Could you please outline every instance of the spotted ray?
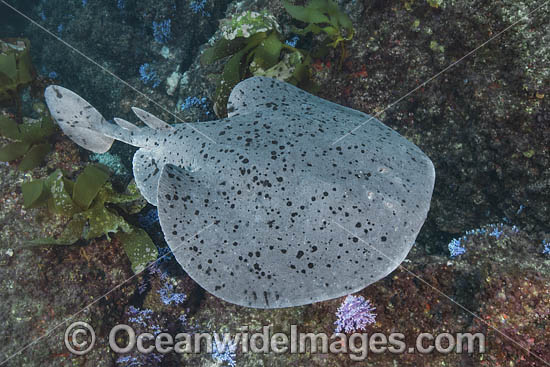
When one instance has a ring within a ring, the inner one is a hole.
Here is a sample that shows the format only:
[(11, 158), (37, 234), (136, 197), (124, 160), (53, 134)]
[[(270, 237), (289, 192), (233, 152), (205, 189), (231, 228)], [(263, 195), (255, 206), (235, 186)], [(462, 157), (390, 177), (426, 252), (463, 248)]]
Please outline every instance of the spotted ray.
[(116, 124), (109, 123), (90, 105), (74, 93), (59, 86), (51, 86), (46, 91), (46, 100), (53, 116), (65, 133), (82, 147), (97, 152), (106, 152), (116, 139), (141, 148), (134, 154), (133, 169), (138, 187), (148, 202), (157, 206), (162, 230), (177, 260), (189, 275), (209, 292), (229, 302), (251, 307), (270, 308), (297, 306), (330, 299), (356, 292), (389, 274), (403, 261), (412, 246), (428, 212), (435, 179), (434, 167), (429, 158), (416, 146), (378, 120), (366, 114), (321, 99), (283, 82), (263, 77), (253, 77), (239, 83), (231, 93), (228, 105), (229, 116), (225, 119), (200, 123), (169, 125), (145, 111), (133, 109), (146, 126), (138, 127), (125, 120), (115, 119)]

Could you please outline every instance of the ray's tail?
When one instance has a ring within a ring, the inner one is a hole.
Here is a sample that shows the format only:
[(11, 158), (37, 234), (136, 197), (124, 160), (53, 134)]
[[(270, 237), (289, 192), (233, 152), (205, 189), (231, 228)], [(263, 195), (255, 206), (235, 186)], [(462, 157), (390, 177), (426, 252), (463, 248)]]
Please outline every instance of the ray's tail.
[(155, 130), (171, 130), (173, 127), (149, 113), (138, 108), (132, 108), (137, 117), (148, 126), (141, 128), (125, 120), (118, 118), (114, 118), (115, 124), (109, 123), (91, 104), (75, 93), (63, 87), (53, 85), (46, 88), (45, 99), (52, 116), (66, 135), (77, 144), (86, 149), (96, 153), (104, 153), (109, 150), (115, 139), (142, 148), (153, 147)]

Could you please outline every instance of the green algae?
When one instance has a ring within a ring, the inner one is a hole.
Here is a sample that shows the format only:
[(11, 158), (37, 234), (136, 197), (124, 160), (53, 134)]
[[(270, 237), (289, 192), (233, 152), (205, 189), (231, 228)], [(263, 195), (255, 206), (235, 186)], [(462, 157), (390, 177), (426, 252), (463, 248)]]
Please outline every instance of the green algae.
[[(307, 68), (300, 68), (299, 65), (309, 65), (310, 59), (301, 51), (283, 42), (283, 38), (279, 30), (279, 26), (273, 16), (266, 12), (255, 12), (247, 11), (234, 19), (222, 21), (222, 38), (215, 43), (213, 47), (206, 50), (201, 57), (201, 63), (210, 64), (225, 57), (229, 57), (220, 76), (214, 97), (214, 110), (219, 117), (227, 115), (226, 107), (230, 92), (236, 84), (250, 75), (263, 75), (264, 71), (275, 67), (292, 69), (292, 72), (279, 72), (288, 76), (284, 80), (295, 85), (306, 84), (309, 79)], [(305, 57), (291, 59), (291, 64), (283, 63), (279, 64), (286, 53), (303, 53)]]
[(352, 40), (355, 31), (351, 21), (347, 14), (341, 11), (336, 3), (331, 0), (312, 0), (304, 6), (291, 5), (288, 1), (284, 1), (284, 6), (288, 13), (294, 18), (307, 24), (307, 26), (303, 29), (294, 28), (294, 32), (304, 36), (310, 33), (316, 34), (325, 33), (328, 37), (327, 45), (332, 47), (343, 46), (343, 42)]
[(326, 54), (330, 48), (341, 47), (341, 58), (345, 55), (344, 42), (351, 40), (355, 32), (350, 18), (338, 8), (337, 4), (331, 0), (313, 0), (304, 6), (297, 6), (284, 1), (284, 6), (291, 17), (306, 24), (305, 28), (293, 27), (293, 33), (303, 36), (324, 34), (325, 38), (315, 47), (310, 50), (299, 49), (284, 41), (280, 28), (274, 16), (265, 11), (259, 12), (247, 11), (232, 19), (221, 21), (222, 38), (202, 54), (201, 59), (202, 64), (210, 64), (225, 57), (229, 57), (220, 76), (214, 97), (214, 109), (219, 118), (227, 114), (226, 107), (230, 92), (237, 83), (251, 75), (273, 77), (310, 91), (314, 90), (315, 86), (311, 79), (311, 58)]
[(9, 38), (0, 40), (0, 102), (13, 100), (21, 88), (34, 80), (30, 54), (30, 41), (27, 39)]
[(37, 119), (24, 118), (24, 124), (19, 124), (6, 116), (0, 116), (0, 135), (14, 141), (5, 145), (0, 148), (0, 161), (7, 162), (11, 162), (21, 158), (18, 169), (22, 171), (26, 171), (34, 168), (40, 165), (43, 161), (45, 157), (51, 150), (51, 145), (47, 140), (56, 132), (56, 126), (46, 109), (40, 104), (36, 104), (33, 109), (39, 113), (41, 118)]
[[(150, 262), (156, 260), (158, 252), (156, 247), (145, 231), (130, 224), (119, 214), (119, 210), (133, 214), (142, 209), (138, 206), (128, 205), (142, 198), (134, 184), (128, 186), (126, 193), (117, 193), (108, 180), (109, 174), (105, 166), (97, 165), (90, 165), (85, 168), (75, 181), (67, 179), (61, 170), (56, 170), (46, 178), (31, 181), (22, 184), (22, 190), (25, 208), (33, 208), (46, 206), (49, 212), (70, 219), (58, 238), (44, 238), (34, 239), (28, 243), (33, 246), (48, 245), (72, 245), (81, 239), (89, 240), (105, 235), (110, 240), (109, 234), (114, 233), (115, 238), (122, 243), (126, 253), (131, 262), (134, 272), (139, 273)], [(114, 209), (111, 205), (116, 205)]]

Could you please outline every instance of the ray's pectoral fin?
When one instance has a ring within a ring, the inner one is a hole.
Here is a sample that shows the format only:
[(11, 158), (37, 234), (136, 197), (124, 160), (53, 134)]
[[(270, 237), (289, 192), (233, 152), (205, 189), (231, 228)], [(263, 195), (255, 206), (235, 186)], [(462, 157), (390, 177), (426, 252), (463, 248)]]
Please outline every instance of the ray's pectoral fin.
[[(171, 164), (166, 164), (162, 169), (158, 179), (157, 198), (159, 217), (167, 241), (172, 245), (182, 242), (182, 238), (186, 238), (193, 235), (195, 229), (199, 230), (200, 223), (207, 225), (211, 218), (204, 217), (198, 208), (203, 205), (209, 194), (207, 190), (208, 185), (201, 179), (197, 173)], [(182, 231), (176, 230), (176, 227), (184, 230)]]
[(136, 184), (144, 198), (152, 205), (157, 206), (157, 189), (162, 167), (165, 162), (160, 162), (158, 157), (156, 157), (152, 151), (141, 147), (134, 155), (133, 160), (133, 171)]
[(158, 212), (161, 226), (166, 240), (176, 259), (191, 278), (209, 292), (229, 302), (238, 303), (242, 295), (232, 290), (237, 287), (232, 284), (238, 277), (239, 272), (233, 266), (229, 257), (227, 238), (224, 228), (235, 221), (235, 217), (224, 208), (224, 204), (217, 195), (204, 171), (193, 172), (167, 163), (163, 169), (159, 180), (158, 191)]
[[(285, 307), (292, 304), (298, 292), (300, 299), (297, 304), (311, 303), (313, 295), (303, 289), (288, 277), (288, 265), (286, 256), (272, 247), (270, 256), (260, 254), (274, 242), (270, 238), (274, 234), (263, 230), (266, 223), (247, 220), (242, 214), (251, 206), (244, 198), (239, 205), (236, 199), (227, 195), (223, 185), (214, 182), (217, 177), (211, 177), (205, 169), (194, 172), (168, 164), (163, 167), (158, 186), (158, 213), (164, 236), (176, 259), (190, 277), (210, 293), (228, 302), (250, 307), (266, 308)], [(247, 262), (253, 252), (255, 261), (247, 266)], [(313, 292), (323, 292), (323, 288), (316, 287)]]
[[(196, 279), (194, 275), (197, 271), (200, 254), (194, 259), (190, 259), (188, 247), (196, 243), (205, 227), (217, 220), (217, 218), (212, 218), (209, 210), (201, 210), (209, 205), (209, 195), (208, 184), (201, 178), (201, 174), (170, 164), (166, 164), (161, 171), (158, 184), (158, 194), (157, 198), (159, 219), (167, 242), (177, 260), (192, 278), (204, 287), (205, 282), (201, 279)], [(203, 243), (200, 251), (207, 251), (204, 247), (208, 247), (209, 243)], [(210, 202), (214, 206), (215, 202)]]
[(228, 117), (243, 114), (263, 112), (281, 112), (292, 106), (292, 112), (296, 113), (296, 109), (308, 112), (320, 99), (298, 88), (291, 85), (272, 78), (258, 76), (254, 76), (238, 83), (232, 91), (229, 97), (227, 107)]
[[(254, 113), (259, 114), (268, 114), (284, 113), (299, 116), (309, 116), (316, 119), (322, 119), (329, 111), (334, 117), (337, 111), (340, 117), (347, 118), (353, 117), (363, 119), (371, 119), (371, 116), (359, 111), (322, 99), (292, 85), (272, 78), (260, 76), (254, 76), (238, 83), (232, 91), (229, 97), (227, 106), (228, 116), (229, 117)], [(334, 119), (334, 124), (338, 121)]]

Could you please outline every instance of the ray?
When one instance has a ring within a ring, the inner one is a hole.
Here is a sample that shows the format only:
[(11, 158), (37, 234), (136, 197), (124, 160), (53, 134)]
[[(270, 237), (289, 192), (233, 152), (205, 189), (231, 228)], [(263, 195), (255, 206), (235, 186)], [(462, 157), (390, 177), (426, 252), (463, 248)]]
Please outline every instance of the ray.
[[(89, 121), (62, 125), (69, 115), (74, 120), (88, 104), (81, 98), (57, 87), (48, 87), (46, 98), (53, 116), (75, 142), (88, 150), (89, 138), (118, 139), (140, 147), (133, 159), (134, 174), (138, 187), (149, 202), (157, 206), (163, 233), (176, 259), (190, 276), (209, 292), (229, 302), (249, 307), (272, 308), (296, 306), (327, 300), (356, 292), (389, 274), (405, 259), (428, 213), (435, 177), (433, 163), (419, 148), (378, 120), (364, 113), (323, 100), (284, 82), (262, 77), (254, 77), (243, 81), (234, 88), (228, 102), (229, 118), (200, 123), (201, 132), (216, 139), (216, 144), (181, 124), (169, 125), (142, 110), (133, 109), (149, 127), (137, 130), (104, 123), (105, 119), (95, 109), (97, 125)], [(328, 220), (346, 228), (353, 228), (357, 237), (326, 224)], [(360, 124), (364, 127), (334, 144), (334, 140)], [(103, 150), (112, 141), (101, 141)], [(199, 230), (212, 223), (208, 231)]]

